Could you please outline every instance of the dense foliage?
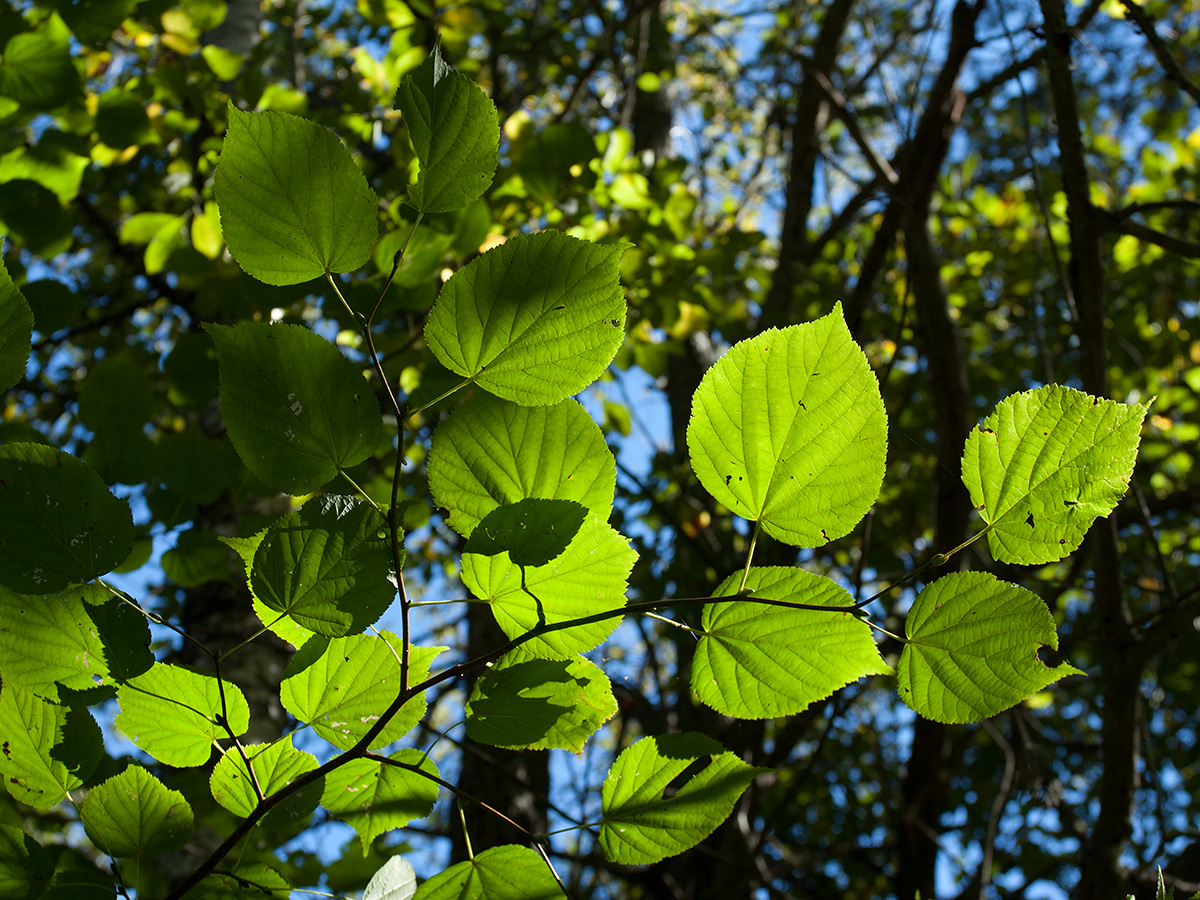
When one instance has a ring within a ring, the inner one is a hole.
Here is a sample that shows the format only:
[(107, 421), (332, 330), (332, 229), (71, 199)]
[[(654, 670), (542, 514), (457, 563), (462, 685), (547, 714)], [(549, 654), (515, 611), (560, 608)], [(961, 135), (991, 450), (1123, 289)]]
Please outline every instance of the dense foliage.
[[(11, 388), (0, 435), (0, 766), (9, 798), (0, 817), (0, 886), (11, 896), (256, 896), (305, 888), (370, 897), (928, 895), (1060, 887), (1098, 898), (1169, 883), (1190, 888), (1194, 726), (1197, 531), (1188, 419), (1196, 408), (1194, 160), (1196, 111), (1119, 93), (1164, 73), (1193, 101), (1199, 94), (1154, 27), (1171, 7), (1091, 4), (1068, 26), (1063, 6), (1044, 0), (1033, 38), (1003, 6), (964, 2), (909, 19), (847, 0), (731, 16), (689, 6), (428, 9), (393, 1), (335, 5), (124, 1), (0, 5), (0, 226), (13, 245), (0, 276), (0, 383)], [(1076, 85), (1071, 38), (1084, 30), (1116, 52), (1145, 51), (1126, 84)], [(879, 103), (898, 78), (910, 85), (909, 109)], [(632, 399), (649, 373), (662, 414)], [(691, 147), (671, 149), (671, 121), (689, 128)], [(1080, 131), (1091, 103), (1108, 128)], [(1119, 169), (1140, 139), (1140, 174)], [(1053, 114), (1055, 153), (1037, 140)], [(780, 201), (779, 226), (754, 230)], [(340, 821), (357, 837), (334, 850)], [(1043, 66), (1047, 95), (1028, 87)]]

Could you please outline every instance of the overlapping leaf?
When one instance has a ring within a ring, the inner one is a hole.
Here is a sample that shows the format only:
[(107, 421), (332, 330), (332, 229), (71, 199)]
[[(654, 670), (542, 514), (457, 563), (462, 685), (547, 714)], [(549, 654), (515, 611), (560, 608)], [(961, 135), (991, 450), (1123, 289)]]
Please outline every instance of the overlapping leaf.
[(115, 725), (142, 750), (160, 762), (177, 767), (199, 766), (207, 762), (213, 750), (213, 741), (244, 734), (249, 724), (249, 707), (240, 689), (229, 681), (219, 685), (216, 677), (179, 666), (157, 663), (144, 673), (126, 682), (117, 690), (120, 709)]
[[(729, 814), (740, 793), (765, 769), (749, 766), (710, 737), (694, 733), (679, 733), (644, 738), (623, 751), (614, 763), (602, 787), (603, 822), (598, 840), (607, 859), (629, 865), (649, 864), (686, 851), (708, 836)], [(688, 769), (693, 773), (673, 795), (668, 789)]]
[(378, 235), (377, 198), (341, 140), (320, 125), (283, 112), (244, 113), (229, 102), (229, 125), (214, 179), (223, 235), (233, 257), (248, 274), (270, 285), (300, 284), (326, 274), (353, 271), (367, 262)]
[(341, 495), (325, 495), (311, 500), (300, 509), (284, 516), (271, 525), (255, 551), (250, 580), (255, 596), (271, 610), (284, 613), (303, 627), (326, 636), (335, 637), (361, 632), (375, 622), (391, 604), (396, 594), (387, 524), (374, 508), (358, 499)]
[[(376, 722), (381, 714), (399, 695), (401, 680), (401, 642), (393, 633), (381, 632), (378, 636), (360, 635), (329, 640), (314, 638), (306, 642), (287, 666), (280, 694), (285, 709), (301, 721), (310, 724), (316, 733), (340, 749), (347, 749), (357, 743)], [(372, 749), (384, 746), (404, 736), (423, 716), (426, 708), (424, 696), (418, 696), (408, 701), (371, 744)], [(443, 648), (414, 647), (410, 648), (409, 684), (416, 684), (425, 679), (431, 662)]]
[(997, 560), (1022, 564), (1037, 564), (1059, 560), (1079, 547), (1092, 521), (1111, 512), (1127, 488), (1137, 454), (1140, 427), (1148, 406), (1117, 403), (1054, 384), (1008, 397), (967, 437), (963, 459), (963, 479), (987, 527), (989, 549)]
[(286, 900), (292, 896), (292, 887), (276, 869), (262, 862), (238, 864), (231, 872), (218, 872), (205, 878), (194, 892), (205, 900), (267, 900), (271, 898)]
[(54, 874), (54, 866), (47, 852), (32, 837), (9, 825), (0, 825), (0, 896), (14, 900), (34, 900), (42, 894)]
[(193, 812), (181, 793), (167, 788), (147, 770), (138, 765), (133, 765), (89, 791), (80, 809), (80, 817), (88, 836), (96, 847), (109, 856), (122, 857), (159, 855), (181, 849), (191, 837), (194, 830)]
[(854, 343), (838, 304), (829, 315), (810, 323), (769, 331), (735, 345), (706, 372), (696, 393), (686, 435), (696, 477), (717, 500), (742, 517), (760, 522), (764, 532), (792, 546), (815, 547), (847, 534), (866, 513), (880, 493), (887, 448), (886, 418), (877, 382), (861, 349)]
[(104, 753), (100, 729), (85, 707), (65, 707), (21, 688), (13, 681), (5, 680), (0, 690), (0, 773), (5, 778), (5, 787), (13, 798), (34, 808), (45, 809), (58, 804), (72, 790), (84, 784)]
[(1050, 669), (1037, 656), (1042, 645), (1057, 649), (1057, 638), (1052, 617), (1043, 600), (1031, 592), (979, 571), (950, 574), (929, 585), (919, 594), (906, 618), (907, 641), (898, 666), (899, 694), (906, 704), (919, 714), (939, 722), (962, 723), (978, 721), (1001, 712), (1065, 676), (1084, 673), (1064, 662)]
[(0, 583), (22, 594), (56, 593), (73, 584), (90, 581), (109, 572), (127, 557), (133, 542), (132, 514), (127, 503), (113, 496), (98, 475), (87, 464), (66, 453), (41, 444), (13, 443), (0, 446), (0, 498), (5, 512), (0, 518)]
[[(22, 293), (13, 282), (0, 259), (0, 390), (6, 390), (19, 382), (24, 375), (29, 352), (34, 319), (33, 312)], [(4, 236), (0, 234), (0, 249), (4, 243)]]
[(565, 900), (566, 896), (552, 873), (537, 852), (530, 848), (513, 845), (503, 845), (487, 849), (473, 858), (456, 864), (423, 883), (414, 896), (414, 900), (460, 900), (468, 897), (474, 900)]
[(330, 343), (302, 326), (245, 322), (235, 326), (205, 325), (216, 345), (220, 363), (222, 415), (236, 450), (251, 472), (275, 489), (298, 495), (314, 491), (344, 469), (363, 461), (377, 449), (383, 434), (379, 405), (359, 370)]
[[(255, 776), (252, 782), (241, 754), (234, 750), (227, 751), (214, 768), (210, 780), (210, 788), (214, 798), (221, 806), (240, 817), (248, 817), (258, 804), (259, 797), (255, 790), (255, 783), (264, 797), (283, 789), (302, 775), (318, 767), (318, 761), (310, 754), (296, 749), (288, 738), (266, 745), (246, 745), (242, 749)], [(261, 822), (268, 827), (283, 827), (306, 822), (319, 803), (323, 788), (323, 779), (305, 786), (271, 809)]]
[[(437, 783), (419, 772), (372, 759), (357, 759), (340, 768), (328, 777), (321, 803), (332, 814), (354, 828), (360, 837), (365, 854), (374, 838), (387, 831), (402, 827), (431, 813), (440, 789)], [(414, 749), (402, 749), (390, 755), (389, 759), (419, 768), (423, 772), (436, 778), (438, 774), (436, 766), (429, 757)]]
[(428, 464), (430, 489), (436, 503), (450, 511), (449, 525), (467, 538), (483, 518), (499, 506), (534, 498), (576, 501), (590, 511), (606, 518), (612, 505), (615, 483), (615, 461), (597, 425), (574, 399), (550, 406), (525, 407), (481, 393), (466, 402), (435, 430)]
[(466, 708), (466, 732), (474, 741), (499, 747), (540, 749), (559, 748), (579, 753), (590, 736), (618, 711), (609, 680), (595, 664), (580, 656), (570, 660), (540, 660), (521, 646), (501, 658), (477, 679)]
[[(703, 634), (696, 646), (692, 669), (692, 688), (703, 702), (723, 714), (744, 718), (768, 718), (794, 714), (857, 678), (871, 674), (890, 674), (865, 623), (846, 608), (853, 606), (853, 598), (833, 581), (793, 567), (751, 568), (746, 586), (757, 597), (835, 608), (829, 612), (758, 604), (749, 599), (706, 604), (701, 623)], [(737, 591), (741, 576), (737, 572), (714, 591), (718, 597)]]
[(530, 235), (518, 235), (471, 261), (444, 285), (426, 323), (425, 336), (431, 350), (445, 367), (497, 395), (522, 405), (537, 406), (556, 403), (586, 387), (603, 373), (624, 338), (625, 302), (618, 275), (619, 259), (627, 244), (592, 244), (552, 230)]
[[(565, 550), (543, 566), (521, 566), (513, 562), (508, 553), (474, 553), (468, 547), (462, 558), (462, 582), (476, 597), (489, 602), (500, 628), (513, 639), (543, 624), (555, 624), (624, 607), (627, 579), (637, 556), (623, 537), (598, 516), (590, 514)], [(621, 617), (615, 615), (598, 621), (554, 631), (528, 641), (523, 646), (534, 655), (549, 658), (569, 658), (598, 646), (616, 627)]]
[(480, 197), (492, 182), (498, 159), (499, 127), (496, 109), (482, 89), (469, 78), (447, 64), (441, 56), (440, 45), (436, 45), (425, 61), (402, 80), (396, 96), (396, 106), (402, 113), (420, 166), (416, 185), (411, 190), (410, 203), (423, 213), (452, 211), (466, 206)]
[(282, 639), (298, 648), (317, 633), (302, 626), (289, 616), (271, 609), (259, 599), (253, 590), (252, 577), (254, 558), (267, 532), (266, 528), (249, 537), (222, 537), (221, 541), (235, 551), (242, 560), (247, 588), (250, 592), (253, 611), (265, 627)]

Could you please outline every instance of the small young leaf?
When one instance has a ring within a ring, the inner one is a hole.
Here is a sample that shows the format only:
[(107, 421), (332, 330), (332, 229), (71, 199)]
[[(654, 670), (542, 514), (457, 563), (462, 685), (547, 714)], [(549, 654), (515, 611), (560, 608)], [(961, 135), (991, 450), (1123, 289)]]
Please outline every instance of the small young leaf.
[[(305, 773), (318, 767), (318, 762), (311, 754), (295, 749), (290, 740), (284, 739), (268, 745), (245, 745), (243, 750), (253, 769), (256, 782), (264, 797), (284, 788)], [(255, 783), (249, 778), (242, 756), (235, 750), (229, 750), (217, 763), (210, 778), (210, 787), (213, 797), (221, 806), (240, 817), (247, 817), (257, 805), (259, 798), (255, 791)], [(267, 827), (288, 827), (297, 822), (305, 823), (319, 803), (323, 787), (323, 779), (306, 786), (273, 808), (260, 823)]]
[[(0, 391), (6, 390), (19, 382), (24, 375), (30, 351), (32, 331), (34, 326), (34, 315), (22, 293), (12, 281), (2, 260), (0, 260)], [(4, 236), (0, 234), (0, 249), (3, 245)]]
[(33, 838), (14, 827), (0, 824), (0, 896), (12, 900), (32, 900), (40, 896), (49, 883), (54, 873), (54, 866), (48, 853)]
[(443, 60), (438, 44), (426, 60), (402, 80), (397, 93), (395, 106), (402, 112), (420, 167), (418, 181), (411, 193), (410, 203), (422, 212), (446, 212), (464, 207), (480, 197), (492, 182), (498, 159), (499, 127), (496, 109), (482, 89)]
[(80, 817), (89, 838), (98, 849), (111, 857), (152, 856), (180, 850), (191, 837), (194, 830), (193, 815), (191, 808), (181, 793), (167, 788), (147, 770), (137, 765), (133, 765), (89, 791), (80, 809)]
[(566, 900), (566, 896), (553, 874), (536, 851), (530, 848), (514, 845), (503, 845), (485, 850), (471, 859), (460, 862), (422, 883), (413, 900), (461, 900), (466, 897), (475, 900)]
[(518, 566), (544, 566), (563, 552), (580, 529), (587, 516), (587, 510), (579, 503), (567, 500), (525, 499), (511, 505), (500, 506), (485, 517), (466, 542), (465, 552), (489, 556), (507, 553), (512, 563)]
[(1137, 453), (1140, 428), (1149, 406), (1120, 404), (1055, 384), (1009, 396), (967, 437), (963, 459), (963, 480), (987, 527), (989, 550), (998, 561), (1022, 564), (1038, 564), (1059, 560), (1078, 548), (1094, 520), (1110, 513), (1127, 489)]
[(887, 424), (879, 386), (864, 355), (847, 328), (839, 303), (829, 315), (810, 323), (769, 331), (735, 345), (706, 372), (696, 393), (687, 432), (688, 448), (697, 477), (713, 497), (743, 518), (761, 522), (764, 532), (792, 546), (816, 547), (849, 533), (879, 496), (886, 456)]
[[(757, 604), (751, 599), (706, 604), (702, 617), (703, 634), (696, 646), (692, 670), (692, 688), (703, 702), (722, 714), (743, 718), (766, 718), (795, 714), (853, 680), (869, 674), (892, 674), (882, 659), (868, 625), (847, 610), (826, 612)], [(758, 597), (836, 608), (853, 606), (853, 597), (831, 580), (794, 567), (751, 568), (746, 585)], [(742, 573), (735, 573), (714, 591), (719, 596), (736, 592)]]
[[(649, 864), (686, 851), (708, 836), (729, 814), (740, 793), (760, 774), (770, 770), (749, 766), (710, 737), (695, 733), (678, 733), (642, 739), (623, 751), (614, 763), (604, 783), (602, 794), (603, 821), (598, 839), (607, 859), (625, 865)], [(669, 787), (688, 771), (692, 774), (673, 795)]]
[(472, 740), (498, 747), (539, 749), (558, 748), (580, 753), (588, 738), (618, 710), (608, 678), (595, 664), (580, 656), (572, 660), (546, 660), (537, 658), (520, 646), (489, 667), (476, 681), (466, 708), (466, 732)]
[(141, 749), (160, 762), (177, 767), (200, 766), (209, 760), (215, 740), (243, 735), (249, 724), (249, 707), (240, 689), (229, 681), (220, 686), (215, 676), (178, 666), (156, 663), (148, 671), (131, 679), (118, 689), (118, 701), (121, 708), (114, 724)]
[[(374, 837), (430, 814), (437, 799), (439, 784), (410, 769), (388, 764), (374, 759), (358, 759), (347, 764), (328, 776), (321, 803), (330, 813), (353, 827), (359, 834), (365, 855)], [(428, 756), (415, 749), (402, 749), (390, 755), (389, 759), (415, 766), (437, 778), (437, 768)]]
[[(280, 691), (283, 707), (298, 719), (311, 725), (316, 733), (340, 749), (348, 749), (358, 742), (375, 723), (380, 715), (399, 695), (401, 680), (401, 643), (397, 636), (385, 631), (377, 635), (358, 635), (330, 640), (314, 638), (306, 642), (288, 664)], [(426, 708), (424, 696), (410, 699), (371, 744), (372, 750), (402, 738), (423, 716)], [(426, 678), (431, 661), (445, 648), (411, 647), (409, 684), (417, 684)]]
[(82, 785), (95, 768), (103, 753), (102, 736), (96, 723), (85, 707), (68, 708), (33, 694), (6, 680), (0, 688), (0, 773), (4, 776), (7, 790), (16, 800), (39, 809), (47, 809), (59, 803), (69, 791)]
[(411, 900), (417, 889), (417, 883), (415, 871), (411, 863), (399, 856), (392, 856), (372, 877), (364, 891), (362, 900)]
[(1057, 649), (1057, 638), (1052, 617), (1044, 602), (1031, 592), (981, 571), (950, 574), (927, 586), (917, 597), (906, 619), (907, 642), (898, 665), (899, 692), (906, 705), (924, 717), (944, 723), (978, 722), (1012, 706), (1068, 674), (1085, 674), (1064, 662), (1051, 670), (1036, 656), (1041, 645)]
[(428, 464), (430, 490), (436, 503), (450, 511), (449, 525), (468, 538), (480, 521), (497, 507), (529, 498), (571, 500), (606, 519), (612, 506), (615, 484), (615, 461), (597, 425), (578, 402), (569, 399), (552, 406), (526, 407), (480, 393), (463, 404), (434, 433)]
[(545, 231), (530, 235), (518, 235), (476, 258), (447, 281), (432, 309), (425, 328), (426, 341), (437, 359), (447, 368), (501, 397), (529, 407), (556, 403), (588, 386), (604, 372), (624, 338), (625, 300), (619, 282), (618, 263), (627, 244), (593, 244), (556, 231)]
[(377, 401), (357, 367), (344, 357), (332, 344), (300, 325), (248, 323), (231, 326), (205, 324), (216, 345), (220, 363), (222, 413), (235, 448), (249, 469), (271, 487), (296, 495), (311, 493), (336, 476), (338, 470), (354, 466), (372, 454), (382, 440), (382, 419)]
[(13, 443), (0, 446), (0, 501), (5, 513), (0, 518), (0, 583), (20, 593), (34, 594), (55, 593), (69, 586), (101, 577), (125, 560), (133, 544), (132, 514), (126, 501), (114, 497), (97, 474), (86, 463), (66, 453), (41, 444)]
[(332, 638), (361, 632), (375, 622), (394, 600), (396, 591), (386, 522), (372, 506), (349, 496), (329, 494), (312, 499), (299, 510), (285, 515), (269, 526), (256, 551), (250, 581), (255, 595), (271, 610), (284, 613), (305, 628)]
[[(464, 552), (462, 559), (462, 582), (477, 598), (489, 602), (502, 632), (513, 639), (543, 624), (552, 624), (621, 608), (625, 603), (625, 589), (636, 555), (624, 538), (595, 514), (590, 514), (564, 552), (543, 566), (518, 566), (505, 551), (492, 555)], [(572, 658), (599, 645), (619, 625), (620, 615), (548, 633), (521, 645), (536, 656), (551, 658)]]
[(329, 273), (351, 272), (367, 262), (378, 235), (377, 199), (343, 143), (323, 126), (280, 111), (246, 113), (229, 103), (229, 124), (215, 176), (215, 189), (223, 234), (233, 257), (249, 275), (269, 285), (297, 285)]

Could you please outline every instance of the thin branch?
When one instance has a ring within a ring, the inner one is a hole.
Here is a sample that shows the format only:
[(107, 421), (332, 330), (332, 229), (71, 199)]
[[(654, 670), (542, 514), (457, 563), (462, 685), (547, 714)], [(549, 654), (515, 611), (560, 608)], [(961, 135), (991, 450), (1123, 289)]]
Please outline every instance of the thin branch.
[(1144, 35), (1156, 58), (1168, 77), (1190, 96), (1195, 102), (1200, 103), (1200, 85), (1187, 76), (1182, 67), (1174, 57), (1166, 43), (1157, 32), (1154, 20), (1136, 0), (1121, 0), (1127, 16)]

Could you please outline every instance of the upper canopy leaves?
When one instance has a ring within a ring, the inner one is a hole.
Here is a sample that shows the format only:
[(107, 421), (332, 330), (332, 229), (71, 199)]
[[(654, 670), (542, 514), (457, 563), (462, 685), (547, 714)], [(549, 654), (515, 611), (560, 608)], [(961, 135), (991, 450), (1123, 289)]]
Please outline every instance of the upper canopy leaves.
[(64, 452), (40, 444), (14, 443), (0, 446), (0, 496), (5, 514), (0, 515), (0, 583), (18, 592), (29, 594), (55, 593), (73, 584), (86, 582), (105, 574), (123, 562), (133, 545), (132, 513), (126, 502), (113, 496), (100, 478), (86, 463)]
[(1043, 645), (1058, 648), (1053, 619), (1044, 601), (1033, 593), (980, 571), (950, 574), (927, 586), (917, 597), (906, 619), (907, 638), (898, 668), (900, 697), (915, 711), (928, 718), (944, 723), (963, 723), (983, 720), (1014, 705), (1068, 674), (1084, 674), (1065, 662), (1051, 669), (1038, 659), (1038, 648)]
[(696, 476), (716, 499), (744, 518), (759, 521), (765, 533), (794, 546), (815, 547), (848, 533), (877, 499), (882, 481), (887, 447), (886, 418), (878, 384), (863, 353), (851, 337), (838, 304), (829, 315), (810, 323), (766, 332), (734, 346), (706, 372), (695, 395), (688, 431), (688, 446)]
[(1127, 406), (1055, 384), (1009, 396), (967, 437), (963, 459), (963, 479), (988, 528), (989, 548), (996, 559), (1009, 563), (1038, 564), (1058, 560), (1078, 548), (1094, 520), (1111, 512), (1126, 491), (1136, 458), (1141, 424), (1148, 407), (1143, 405)]
[(224, 237), (234, 258), (249, 275), (270, 285), (300, 284), (328, 273), (353, 271), (366, 263), (378, 236), (377, 198), (341, 140), (320, 125), (283, 112), (246, 113), (229, 102), (229, 124), (215, 177), (215, 189)]
[(466, 206), (481, 196), (492, 182), (498, 159), (499, 127), (496, 109), (482, 89), (469, 78), (447, 64), (441, 56), (440, 45), (436, 45), (425, 61), (402, 80), (396, 96), (396, 107), (402, 112), (420, 166), (417, 184), (411, 190), (410, 203), (424, 213), (452, 211)]
[(332, 344), (300, 325), (245, 322), (235, 326), (205, 324), (219, 355), (222, 412), (230, 438), (246, 466), (269, 486), (295, 495), (313, 492), (343, 469), (363, 461), (375, 451), (382, 438), (382, 420), (376, 399), (356, 366), (344, 357)]
[(554, 230), (517, 236), (476, 258), (444, 284), (425, 327), (425, 337), (433, 353), (444, 366), (495, 394), (522, 405), (539, 406), (557, 402), (583, 389), (603, 373), (624, 338), (625, 302), (618, 278), (618, 263), (627, 244), (594, 245)]

